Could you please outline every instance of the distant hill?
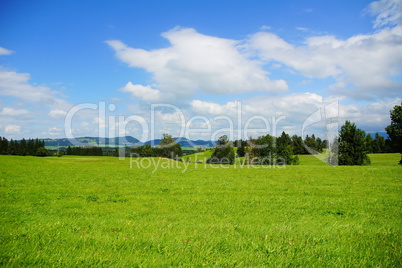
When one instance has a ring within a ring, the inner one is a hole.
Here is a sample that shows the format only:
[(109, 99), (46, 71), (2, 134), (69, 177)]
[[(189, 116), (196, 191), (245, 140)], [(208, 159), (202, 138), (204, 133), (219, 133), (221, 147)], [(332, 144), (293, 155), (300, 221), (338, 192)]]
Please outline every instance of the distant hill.
[[(121, 145), (132, 146), (141, 145), (142, 143), (137, 139), (131, 136), (127, 136), (123, 137), (110, 138), (88, 137), (82, 137), (76, 138), (76, 140), (84, 145), (94, 146), (111, 145), (109, 146)], [(64, 138), (60, 139), (40, 139), (45, 142), (45, 146), (58, 146), (62, 147), (75, 146), (67, 138)]]
[[(80, 142), (84, 145), (93, 146), (104, 146), (102, 145), (111, 146), (122, 146), (124, 145), (129, 147), (138, 146), (142, 145), (147, 144), (154, 146), (158, 145), (161, 141), (161, 139), (156, 139), (148, 141), (144, 143), (141, 142), (137, 139), (131, 136), (127, 136), (123, 137), (110, 138), (88, 137), (80, 137), (75, 139)], [(199, 147), (197, 146), (206, 147), (216, 147), (216, 142), (209, 140), (208, 141), (202, 140), (190, 140), (186, 138), (175, 138), (176, 142), (178, 140), (181, 147)], [(62, 147), (75, 146), (67, 138), (55, 139), (39, 139), (45, 141), (45, 146), (57, 146)], [(389, 138), (386, 132), (378, 132), (381, 137), (382, 135), (385, 139)], [(371, 135), (374, 139), (376, 133), (366, 133)]]
[[(161, 139), (156, 139), (148, 141), (144, 143), (141, 142), (137, 139), (131, 136), (127, 136), (123, 137), (110, 138), (88, 137), (80, 137), (75, 139), (84, 145), (93, 146), (102, 146), (104, 145), (109, 146), (124, 145), (130, 147), (135, 146), (139, 146), (145, 144), (149, 144), (152, 146), (158, 145), (161, 141)], [(197, 140), (191, 140), (184, 138), (175, 138), (176, 142), (177, 140), (182, 147), (199, 147), (197, 146), (206, 147), (215, 147), (215, 142), (211, 141)], [(47, 138), (49, 139), (40, 139), (45, 142), (45, 146), (57, 146), (62, 147), (75, 146), (67, 138), (53, 139)]]
[[(179, 141), (180, 146), (183, 147), (199, 147), (197, 146), (206, 147), (215, 147), (215, 142), (208, 140), (210, 141), (198, 140), (191, 140), (184, 138), (175, 138), (176, 141)], [(144, 143), (146, 144), (150, 144), (148, 145), (154, 146), (159, 145), (157, 144), (161, 142), (161, 139), (153, 139), (155, 140), (151, 140)]]

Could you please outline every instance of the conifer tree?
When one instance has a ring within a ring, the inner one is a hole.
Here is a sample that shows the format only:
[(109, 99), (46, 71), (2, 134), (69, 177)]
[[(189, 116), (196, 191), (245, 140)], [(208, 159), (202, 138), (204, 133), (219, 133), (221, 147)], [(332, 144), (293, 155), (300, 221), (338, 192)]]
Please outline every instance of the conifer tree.
[(356, 125), (347, 120), (341, 128), (339, 139), (339, 153), (338, 160), (339, 165), (370, 165), (370, 160), (367, 154), (366, 136), (364, 131), (356, 127)]

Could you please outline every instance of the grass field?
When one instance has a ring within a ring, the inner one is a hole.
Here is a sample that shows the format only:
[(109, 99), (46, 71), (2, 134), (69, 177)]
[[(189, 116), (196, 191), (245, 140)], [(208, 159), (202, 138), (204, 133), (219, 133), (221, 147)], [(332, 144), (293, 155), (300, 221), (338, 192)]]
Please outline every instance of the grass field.
[[(0, 266), (13, 267), (35, 266), (40, 267), (173, 267), (180, 266), (209, 267), (402, 267), (402, 167), (397, 165), (400, 154), (370, 155), (373, 165), (361, 167), (330, 167), (311, 156), (300, 156), (300, 166), (288, 166), (284, 168), (222, 167), (189, 164), (186, 170), (184, 164), (162, 159), (147, 159), (148, 168), (139, 168), (128, 159), (123, 161), (110, 157), (76, 157), (70, 156), (41, 158), (33, 157), (0, 156), (1, 235), (0, 254)], [(152, 162), (159, 164), (157, 170)]]

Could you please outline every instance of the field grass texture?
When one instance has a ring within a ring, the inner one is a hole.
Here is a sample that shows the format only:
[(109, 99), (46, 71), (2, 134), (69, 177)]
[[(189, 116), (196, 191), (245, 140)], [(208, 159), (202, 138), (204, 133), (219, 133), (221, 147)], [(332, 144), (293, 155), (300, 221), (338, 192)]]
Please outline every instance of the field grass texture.
[(42, 267), (243, 267), (402, 267), (402, 236), (402, 167), (397, 165), (400, 154), (370, 155), (372, 166), (329, 166), (312, 156), (300, 156), (301, 165), (269, 168), (230, 166), (223, 167), (192, 163), (187, 164), (159, 158), (143, 160), (142, 167), (128, 159), (122, 160), (112, 157), (82, 157), (70, 156), (41, 158), (35, 157), (0, 156), (1, 235), (0, 250), (0, 266), (13, 267), (37, 266)]

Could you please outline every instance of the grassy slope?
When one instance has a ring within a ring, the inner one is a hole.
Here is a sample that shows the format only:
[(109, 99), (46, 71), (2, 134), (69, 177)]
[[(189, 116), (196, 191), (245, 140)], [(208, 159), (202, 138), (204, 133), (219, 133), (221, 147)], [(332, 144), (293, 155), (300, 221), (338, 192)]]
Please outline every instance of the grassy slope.
[[(283, 168), (225, 167), (220, 168), (191, 164), (184, 173), (184, 164), (162, 159), (137, 160), (150, 167), (146, 169), (130, 168), (129, 160), (120, 161), (116, 158), (102, 157), (73, 157), (47, 158), (0, 156), (1, 235), (0, 254), (0, 265), (18, 266), (125, 266), (247, 266), (316, 266), (401, 267), (401, 261), (401, 200), (401, 167), (396, 164), (401, 157), (397, 154), (371, 155), (372, 167), (332, 167), (324, 165), (312, 156), (301, 156), (301, 165)], [(159, 161), (165, 168), (154, 169), (153, 161)]]

